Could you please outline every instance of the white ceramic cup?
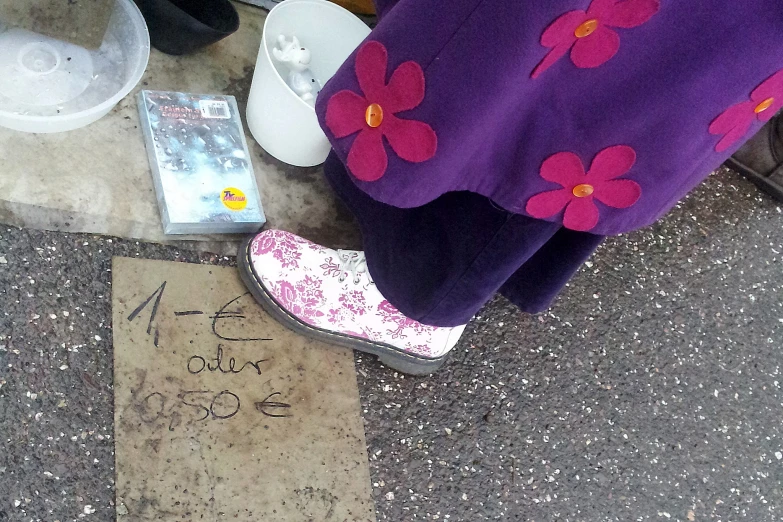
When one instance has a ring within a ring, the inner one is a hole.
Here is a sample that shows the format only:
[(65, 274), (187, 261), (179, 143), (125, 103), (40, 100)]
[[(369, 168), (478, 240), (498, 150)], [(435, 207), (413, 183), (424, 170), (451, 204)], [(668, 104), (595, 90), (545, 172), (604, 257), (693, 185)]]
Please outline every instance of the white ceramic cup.
[(286, 67), (273, 59), (272, 51), (280, 34), (289, 39), (295, 35), (302, 45), (310, 50), (312, 54), (310, 69), (322, 85), (326, 83), (349, 56), (370, 33), (370, 29), (358, 18), (348, 11), (326, 0), (286, 0), (271, 10), (265, 22), (261, 44), (249, 96), (247, 110), (247, 120), (250, 131), (258, 143), (270, 154), (281, 161), (296, 166), (307, 167), (323, 163), (329, 153), (330, 145), (317, 120), (314, 108), (300, 98), (285, 82)]

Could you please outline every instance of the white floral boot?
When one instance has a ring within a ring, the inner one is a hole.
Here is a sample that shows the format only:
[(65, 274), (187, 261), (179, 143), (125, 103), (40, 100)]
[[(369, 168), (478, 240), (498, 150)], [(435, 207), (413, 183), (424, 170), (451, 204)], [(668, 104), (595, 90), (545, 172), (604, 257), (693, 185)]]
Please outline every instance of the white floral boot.
[(363, 252), (327, 249), (288, 232), (268, 229), (247, 240), (240, 249), (238, 262), (242, 279), (266, 311), (285, 325), (297, 332), (309, 337), (377, 355), (382, 363), (404, 373), (421, 375), (431, 373), (439, 368), (464, 331), (465, 326), (451, 328), (427, 326), (406, 317), (384, 298), (370, 279)]

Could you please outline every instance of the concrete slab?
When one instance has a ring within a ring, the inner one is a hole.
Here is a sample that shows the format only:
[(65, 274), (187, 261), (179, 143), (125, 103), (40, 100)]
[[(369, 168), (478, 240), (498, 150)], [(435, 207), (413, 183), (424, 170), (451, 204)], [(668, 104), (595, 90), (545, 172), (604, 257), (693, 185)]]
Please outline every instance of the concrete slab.
[[(59, 134), (27, 134), (0, 128), (0, 149), (3, 159), (0, 175), (0, 221), (13, 225), (39, 229), (104, 234), (170, 244), (179, 240), (200, 240), (185, 245), (192, 248), (226, 254), (235, 252), (237, 238), (228, 236), (184, 237), (165, 236), (162, 230), (134, 96), (141, 88), (202, 93), (222, 93), (236, 96), (243, 117), (266, 12), (251, 6), (236, 4), (241, 20), (239, 32), (195, 55), (174, 57), (153, 50), (142, 83), (107, 116), (86, 128)], [(266, 154), (246, 130), (254, 166), (269, 226), (286, 229), (335, 247), (354, 247), (358, 242), (358, 232), (349, 214), (336, 200), (323, 177), (321, 168), (301, 169), (282, 164)]]
[(89, 49), (97, 49), (101, 46), (115, 2), (111, 0), (28, 0), (24, 2), (13, 0), (0, 0), (0, 18), (6, 25), (19, 27), (60, 40)]

